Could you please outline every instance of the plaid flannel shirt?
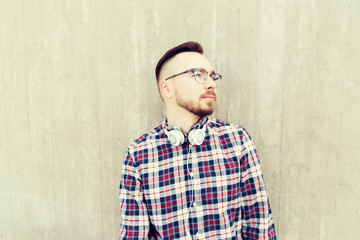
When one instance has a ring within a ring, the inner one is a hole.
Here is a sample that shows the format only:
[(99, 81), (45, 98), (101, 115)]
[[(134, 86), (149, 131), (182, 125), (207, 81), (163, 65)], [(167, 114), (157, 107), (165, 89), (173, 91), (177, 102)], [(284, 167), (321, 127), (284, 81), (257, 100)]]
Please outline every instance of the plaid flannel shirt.
[(200, 128), (206, 123), (206, 137), (201, 145), (191, 145), (186, 141), (183, 145), (176, 147), (172, 146), (168, 140), (162, 127), (172, 130), (166, 122), (139, 138), (127, 148), (124, 161), (119, 195), (121, 212), (120, 239), (276, 239), (275, 228), (257, 153), (252, 141), (249, 135), (244, 128), (209, 117), (203, 117), (192, 128)]

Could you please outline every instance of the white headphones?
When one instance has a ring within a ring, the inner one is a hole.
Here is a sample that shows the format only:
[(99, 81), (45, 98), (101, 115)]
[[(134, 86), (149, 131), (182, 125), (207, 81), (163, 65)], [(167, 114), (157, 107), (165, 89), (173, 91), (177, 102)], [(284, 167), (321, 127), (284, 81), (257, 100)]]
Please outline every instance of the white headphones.
[[(165, 134), (166, 134), (168, 139), (172, 145), (176, 146), (176, 147), (181, 145), (184, 143), (185, 139), (184, 133), (179, 129), (174, 129), (170, 131), (169, 131), (164, 127)], [(190, 131), (188, 135), (188, 139), (191, 145), (201, 145), (203, 142), (205, 138), (205, 132), (206, 128), (205, 125), (207, 124), (205, 124), (199, 129), (194, 129)]]

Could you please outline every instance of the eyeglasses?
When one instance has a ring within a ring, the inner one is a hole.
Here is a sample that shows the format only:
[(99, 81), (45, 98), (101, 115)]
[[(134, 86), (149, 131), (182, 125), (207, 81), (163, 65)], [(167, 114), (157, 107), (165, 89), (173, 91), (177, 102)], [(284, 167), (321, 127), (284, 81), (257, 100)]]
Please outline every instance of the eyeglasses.
[(205, 70), (204, 69), (196, 68), (192, 68), (190, 69), (185, 71), (174, 75), (169, 77), (165, 79), (165, 81), (167, 80), (178, 76), (184, 74), (191, 72), (193, 73), (193, 76), (196, 82), (197, 82), (200, 84), (205, 84), (209, 77), (215, 82), (216, 86), (218, 86), (220, 85), (220, 81), (222, 78), (223, 77), (219, 74), (214, 72), (210, 74)]

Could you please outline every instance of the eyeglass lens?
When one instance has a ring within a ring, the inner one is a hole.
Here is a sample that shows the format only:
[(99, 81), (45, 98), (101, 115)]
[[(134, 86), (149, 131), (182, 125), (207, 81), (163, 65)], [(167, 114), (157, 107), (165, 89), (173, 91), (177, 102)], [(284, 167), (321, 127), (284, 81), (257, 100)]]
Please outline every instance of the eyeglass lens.
[(195, 80), (200, 83), (205, 83), (207, 81), (208, 77), (211, 77), (216, 84), (217, 85), (219, 85), (220, 81), (220, 79), (219, 75), (215, 73), (210, 76), (208, 74), (208, 73), (203, 70), (199, 69), (194, 71)]

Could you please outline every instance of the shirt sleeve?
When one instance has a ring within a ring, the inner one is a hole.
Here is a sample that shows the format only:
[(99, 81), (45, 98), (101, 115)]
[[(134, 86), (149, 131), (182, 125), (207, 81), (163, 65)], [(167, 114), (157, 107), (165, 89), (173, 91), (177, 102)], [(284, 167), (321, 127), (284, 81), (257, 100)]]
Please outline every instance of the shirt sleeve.
[(262, 172), (260, 167), (260, 163), (257, 152), (249, 134), (243, 129), (242, 133), (241, 144), (242, 153), (241, 156), (241, 177), (240, 182), (242, 198), (242, 235), (243, 239), (251, 240), (254, 239), (275, 240), (276, 238), (275, 227), (267, 194)]
[(132, 239), (153, 239), (150, 234), (150, 223), (148, 214), (144, 198), (142, 182), (140, 175), (140, 171), (138, 167), (132, 157), (130, 156), (129, 151), (126, 151), (125, 157), (123, 165), (122, 174), (120, 185), (119, 199), (121, 214), (121, 218), (119, 240)]

